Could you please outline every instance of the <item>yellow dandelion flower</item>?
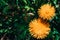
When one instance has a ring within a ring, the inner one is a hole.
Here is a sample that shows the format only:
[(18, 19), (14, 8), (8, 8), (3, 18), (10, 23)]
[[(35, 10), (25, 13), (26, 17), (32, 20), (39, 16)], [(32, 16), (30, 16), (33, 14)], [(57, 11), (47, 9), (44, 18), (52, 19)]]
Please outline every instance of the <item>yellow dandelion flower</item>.
[(38, 8), (38, 13), (39, 17), (43, 18), (44, 19), (51, 20), (55, 15), (55, 10), (54, 6), (52, 6), (49, 4), (45, 4), (41, 6), (39, 10)]
[(49, 25), (50, 27), (49, 23), (44, 22), (43, 23), (41, 19), (35, 19), (29, 23), (29, 31), (31, 35), (35, 38), (39, 39), (43, 39), (43, 38), (47, 37), (48, 33), (49, 35), (50, 30)]

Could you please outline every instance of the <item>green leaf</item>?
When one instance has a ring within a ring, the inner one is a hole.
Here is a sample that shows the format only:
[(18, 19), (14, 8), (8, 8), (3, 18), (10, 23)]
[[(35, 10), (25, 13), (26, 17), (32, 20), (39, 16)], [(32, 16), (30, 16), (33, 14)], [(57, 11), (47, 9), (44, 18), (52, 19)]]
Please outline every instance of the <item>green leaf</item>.
[(5, 29), (4, 32), (7, 32), (8, 30), (9, 29)]
[(25, 9), (27, 9), (27, 11), (31, 8), (29, 6), (25, 6)]
[(56, 4), (57, 4), (57, 0), (53, 0), (53, 3)]
[(56, 35), (55, 40), (59, 40), (60, 38), (58, 35)]
[(2, 30), (1, 28), (0, 33), (3, 33), (3, 29)]
[(0, 23), (0, 26), (2, 26), (2, 23)]
[(58, 32), (54, 27), (53, 30), (53, 34), (58, 34)]
[(25, 0), (21, 0), (26, 4), (27, 4), (27, 1)]
[(3, 12), (4, 14), (8, 14), (9, 8), (9, 6), (6, 6), (3, 10)]
[(3, 6), (4, 5), (8, 5), (7, 1), (6, 3), (5, 0), (0, 0), (1, 5)]
[(18, 7), (18, 0), (16, 0), (16, 3)]

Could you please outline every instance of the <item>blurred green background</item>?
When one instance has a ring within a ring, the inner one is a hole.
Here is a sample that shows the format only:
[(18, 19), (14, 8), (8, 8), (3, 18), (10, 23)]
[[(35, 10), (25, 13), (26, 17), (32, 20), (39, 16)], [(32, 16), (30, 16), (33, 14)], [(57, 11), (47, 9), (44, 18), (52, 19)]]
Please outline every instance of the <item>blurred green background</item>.
[[(0, 40), (36, 40), (38, 39), (34, 38), (30, 35), (28, 30), (29, 26), (28, 25), (31, 20), (38, 17), (37, 11), (39, 7), (40, 9), (40, 6), (44, 4), (48, 3), (52, 4), (55, 8), (56, 10), (55, 14), (56, 12), (56, 17), (55, 15), (54, 19), (50, 20), (49, 22), (51, 26), (50, 25), (51, 31), (47, 38), (43, 39), (44, 40), (60, 40), (60, 0), (0, 0)], [(40, 38), (39, 40), (41, 40)]]

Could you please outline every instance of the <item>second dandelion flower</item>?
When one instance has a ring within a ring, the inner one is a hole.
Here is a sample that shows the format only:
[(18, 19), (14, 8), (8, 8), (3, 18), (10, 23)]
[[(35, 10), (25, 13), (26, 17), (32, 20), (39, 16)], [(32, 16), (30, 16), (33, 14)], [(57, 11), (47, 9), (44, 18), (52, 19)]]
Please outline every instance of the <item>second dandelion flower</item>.
[(39, 19), (36, 19), (32, 20), (29, 24), (29, 31), (31, 35), (35, 38), (40, 39), (44, 39), (46, 36), (47, 38), (47, 36), (49, 33), (51, 29), (48, 27), (50, 26), (48, 22), (45, 22), (38, 18)]

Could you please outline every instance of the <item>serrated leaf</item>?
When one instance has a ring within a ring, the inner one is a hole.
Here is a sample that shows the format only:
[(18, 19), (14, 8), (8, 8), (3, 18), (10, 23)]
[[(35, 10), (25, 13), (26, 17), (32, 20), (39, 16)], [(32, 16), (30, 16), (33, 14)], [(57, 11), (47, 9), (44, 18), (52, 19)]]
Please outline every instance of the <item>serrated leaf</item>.
[(55, 40), (59, 40), (60, 39), (58, 35), (56, 35)]

